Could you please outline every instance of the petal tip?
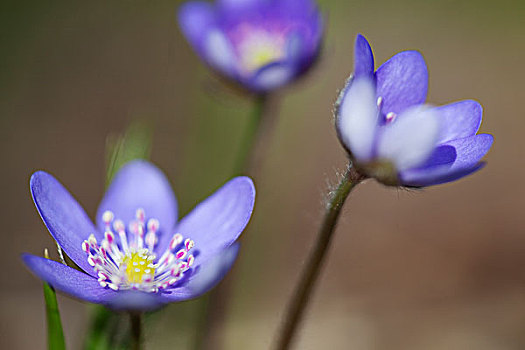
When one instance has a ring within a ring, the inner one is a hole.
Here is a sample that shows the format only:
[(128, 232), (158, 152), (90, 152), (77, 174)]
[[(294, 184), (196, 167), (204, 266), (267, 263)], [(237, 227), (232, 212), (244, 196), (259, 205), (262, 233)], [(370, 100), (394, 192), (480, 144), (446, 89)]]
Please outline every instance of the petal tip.
[(478, 134), (477, 136), (483, 139), (487, 152), (492, 146), (494, 142), (494, 137), (492, 134), (484, 133), (482, 134)]
[(148, 175), (157, 177), (163, 181), (168, 181), (166, 176), (161, 169), (151, 162), (143, 159), (135, 159), (125, 163), (118, 171), (113, 178), (112, 185), (119, 176), (131, 175), (138, 176), (145, 176)]
[(459, 102), (461, 102), (469, 104), (474, 108), (479, 111), (482, 112), (482, 106), (479, 101), (472, 99), (468, 99), (464, 100)]
[(31, 175), (29, 183), (30, 187), (30, 191), (33, 201), (40, 213), (39, 203), (41, 198), (39, 196), (43, 193), (43, 188), (47, 186), (47, 187), (58, 184), (61, 186), (58, 180), (52, 175), (43, 170), (39, 170)]
[(36, 256), (35, 255), (28, 253), (25, 252), (20, 254), (20, 257), (23, 261), (26, 266), (30, 264), (28, 263), (33, 259), (31, 258)]
[[(421, 52), (416, 50), (406, 50), (401, 52), (400, 52), (395, 55), (387, 61), (387, 62), (395, 58), (406, 62), (410, 62), (410, 65), (413, 67), (412, 70), (419, 73), (428, 75), (428, 70), (425, 58)], [(419, 71), (415, 70), (418, 68), (422, 70)]]
[(30, 180), (30, 188), (33, 189), (34, 187), (39, 185), (42, 181), (43, 180), (51, 178), (54, 179), (54, 177), (50, 174), (42, 170), (38, 170), (31, 175)]
[(423, 63), (426, 65), (426, 63), (422, 53), (420, 51), (416, 50), (406, 50), (399, 53), (397, 54), (400, 55), (402, 58), (403, 56), (407, 58), (409, 57), (414, 60), (418, 62)]
[(363, 35), (359, 34), (356, 37), (354, 47), (354, 76), (358, 77), (361, 76), (372, 76), (374, 72), (374, 59), (371, 47), (369, 43)]
[(359, 32), (356, 36), (355, 40), (355, 44), (357, 45), (361, 45), (362, 44), (367, 46), (370, 47), (370, 45), (368, 41), (364, 35), (360, 33)]
[(182, 20), (191, 16), (198, 15), (203, 11), (210, 11), (213, 7), (212, 3), (196, 0), (198, 1), (192, 1), (184, 2), (180, 4), (176, 11), (178, 20)]
[(255, 185), (253, 181), (250, 177), (246, 176), (238, 176), (229, 181), (231, 182), (230, 183), (240, 187), (242, 188), (246, 188), (246, 193), (250, 198), (250, 204), (251, 208), (250, 215), (251, 217), (251, 212), (253, 212), (253, 208), (255, 203), (256, 191)]
[(203, 39), (205, 30), (214, 20), (214, 5), (211, 3), (203, 1), (189, 1), (180, 5), (176, 11), (176, 16), (179, 27), (183, 33), (192, 45), (197, 45), (202, 37)]
[(255, 196), (256, 191), (254, 182), (253, 181), (250, 177), (246, 176), (238, 176), (229, 181), (231, 182), (229, 183), (237, 183), (241, 186), (245, 186), (249, 188), (249, 192), (254, 196)]
[(144, 159), (134, 159), (125, 163), (123, 167), (136, 166), (140, 166), (158, 169), (154, 164)]

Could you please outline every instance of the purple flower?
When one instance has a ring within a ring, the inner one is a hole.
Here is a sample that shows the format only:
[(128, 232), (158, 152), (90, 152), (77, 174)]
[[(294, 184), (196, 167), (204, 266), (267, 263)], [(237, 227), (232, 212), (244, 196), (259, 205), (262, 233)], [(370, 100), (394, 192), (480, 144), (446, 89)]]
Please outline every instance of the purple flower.
[(313, 0), (217, 0), (215, 4), (203, 1), (191, 1), (184, 4), (179, 10), (178, 17), (180, 26), (185, 36), (199, 56), (211, 67), (222, 75), (255, 92), (265, 92), (286, 85), (308, 70), (317, 58), (321, 45), (323, 30), (322, 16)]
[(168, 181), (162, 172), (152, 164), (144, 161), (134, 161), (127, 164), (118, 172), (98, 208), (95, 225), (68, 191), (51, 175), (42, 171), (37, 172), (31, 177), (30, 186), (35, 205), (50, 233), (64, 251), (82, 271), (77, 270), (58, 262), (28, 254), (23, 254), (23, 260), (33, 273), (59, 290), (79, 299), (102, 304), (118, 309), (130, 309), (145, 310), (155, 308), (167, 303), (195, 298), (210, 289), (223, 278), (235, 260), (239, 246), (235, 241), (248, 223), (254, 206), (255, 191), (252, 181), (246, 177), (234, 178), (196, 207), (185, 217), (177, 223), (177, 203)]
[(374, 73), (374, 58), (369, 44), (363, 36), (358, 35), (355, 44), (354, 72), (341, 94), (336, 106), (336, 128), (340, 140), (349, 153), (354, 164), (360, 172), (387, 185), (417, 187), (427, 186), (454, 181), (478, 170), (485, 165), (479, 161), (489, 150), (494, 139), (490, 134), (476, 134), (481, 124), (482, 116), (482, 107), (476, 101), (465, 100), (438, 107), (433, 107), (423, 104), (426, 98), (428, 75), (425, 61), (418, 51), (405, 51), (397, 54), (384, 63)]

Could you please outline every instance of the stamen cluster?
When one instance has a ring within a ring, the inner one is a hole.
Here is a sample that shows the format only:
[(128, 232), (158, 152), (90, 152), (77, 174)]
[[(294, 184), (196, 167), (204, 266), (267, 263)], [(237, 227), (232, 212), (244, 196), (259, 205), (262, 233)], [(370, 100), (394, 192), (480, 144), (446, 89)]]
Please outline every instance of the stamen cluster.
[(184, 275), (193, 265), (195, 258), (190, 252), (194, 245), (194, 241), (188, 238), (184, 239), (180, 233), (175, 233), (172, 238), (168, 247), (159, 259), (154, 251), (155, 246), (158, 241), (159, 221), (153, 217), (146, 221), (146, 215), (144, 209), (136, 209), (135, 220), (130, 221), (127, 228), (123, 221), (118, 219), (114, 220), (114, 214), (110, 211), (104, 212), (102, 218), (105, 225), (104, 239), (98, 244), (96, 237), (92, 234), (82, 244), (82, 249), (87, 255), (87, 260), (97, 273), (99, 285), (116, 290), (138, 290), (146, 292), (158, 292), (173, 285), (182, 279)]

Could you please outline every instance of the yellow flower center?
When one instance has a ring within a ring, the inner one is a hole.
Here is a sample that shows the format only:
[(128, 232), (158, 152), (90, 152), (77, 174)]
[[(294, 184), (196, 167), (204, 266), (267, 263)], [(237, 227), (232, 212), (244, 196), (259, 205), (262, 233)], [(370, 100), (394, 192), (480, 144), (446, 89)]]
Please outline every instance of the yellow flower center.
[(245, 74), (250, 74), (265, 66), (270, 63), (284, 59), (286, 55), (286, 37), (280, 33), (274, 32), (259, 28), (254, 27), (248, 24), (242, 24), (237, 29), (238, 33), (242, 33), (243, 38), (238, 47), (241, 66)]
[(132, 252), (131, 255), (126, 255), (121, 263), (127, 267), (125, 271), (128, 283), (140, 283), (145, 282), (153, 279), (155, 272), (155, 268), (152, 262), (153, 258), (152, 256), (146, 253), (138, 252)]
[(245, 67), (248, 71), (254, 71), (260, 68), (281, 58), (282, 54), (276, 47), (268, 46), (260, 46), (262, 47), (257, 47), (251, 55), (246, 55), (243, 62)]

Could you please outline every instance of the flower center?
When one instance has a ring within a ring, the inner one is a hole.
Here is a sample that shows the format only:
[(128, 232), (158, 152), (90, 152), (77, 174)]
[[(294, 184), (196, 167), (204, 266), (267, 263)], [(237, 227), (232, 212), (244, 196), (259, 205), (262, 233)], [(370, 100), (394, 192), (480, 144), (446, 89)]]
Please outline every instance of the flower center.
[(148, 259), (149, 256), (143, 253), (133, 252), (131, 256), (127, 255), (123, 257), (122, 265), (126, 265), (125, 274), (126, 272), (127, 281), (131, 283), (143, 283), (144, 277), (151, 278), (155, 273), (155, 269), (154, 265), (149, 262)]
[(237, 43), (236, 47), (240, 63), (241, 69), (246, 75), (254, 72), (266, 65), (273, 62), (281, 60), (286, 57), (286, 39), (285, 34), (279, 31), (256, 27), (246, 23), (242, 23), (236, 27), (235, 32), (231, 33), (234, 39)]
[(97, 273), (99, 284), (103, 287), (107, 287), (116, 290), (126, 290), (131, 289), (149, 292), (157, 292), (173, 286), (183, 278), (184, 274), (189, 272), (196, 258), (191, 253), (195, 243), (189, 238), (184, 239), (182, 235), (178, 233), (174, 234), (167, 248), (159, 259), (154, 250), (158, 240), (159, 220), (152, 218), (146, 221), (146, 216), (143, 209), (137, 209), (136, 214), (136, 219), (131, 221), (127, 226), (120, 220), (114, 220), (114, 214), (110, 211), (104, 212), (102, 219), (105, 225), (104, 239), (99, 245), (93, 233), (82, 244), (82, 249), (87, 255), (87, 260)]

